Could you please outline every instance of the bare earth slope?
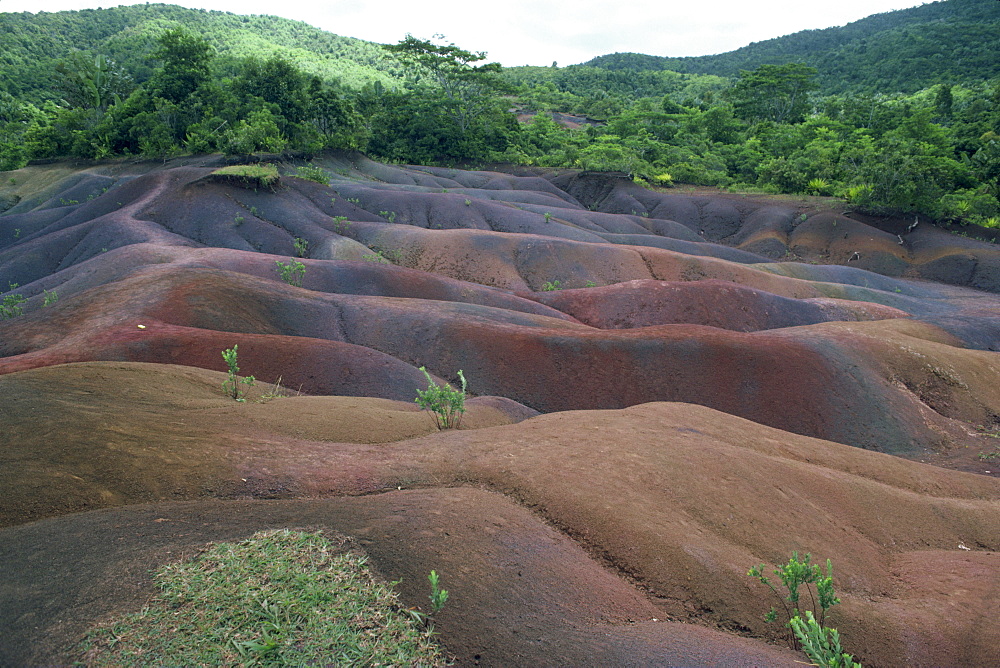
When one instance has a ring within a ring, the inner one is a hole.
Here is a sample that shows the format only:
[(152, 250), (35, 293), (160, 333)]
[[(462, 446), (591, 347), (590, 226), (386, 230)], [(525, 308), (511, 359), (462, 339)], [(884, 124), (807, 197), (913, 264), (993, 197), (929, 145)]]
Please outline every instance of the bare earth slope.
[[(760, 618), (771, 603), (745, 573), (750, 564), (784, 562), (793, 549), (833, 560), (840, 604), (831, 615), (848, 649), (867, 665), (987, 665), (1000, 651), (994, 620), (1000, 612), (1000, 462), (992, 458), (1000, 416), (1000, 250), (923, 225), (902, 236), (806, 202), (651, 192), (625, 180), (567, 173), (512, 174), (379, 165), (354, 154), (317, 159), (332, 175), (330, 187), (285, 175), (274, 193), (212, 181), (213, 158), (89, 166), (34, 166), (5, 175), (0, 194), (0, 283), (29, 298), (21, 315), (0, 321), (0, 527), (5, 582), (0, 589), (0, 665), (72, 661), (73, 645), (90, 625), (112, 614), (140, 607), (150, 592), (148, 569), (212, 541), (247, 535), (263, 527), (325, 527), (355, 536), (412, 605), (421, 605), (426, 571), (441, 571), (454, 598), (435, 625), (459, 665), (784, 665), (799, 659)], [(473, 395), (461, 431), (440, 433), (412, 399), (426, 383), (420, 366), (449, 381), (463, 368)], [(222, 350), (238, 343), (241, 370), (260, 381), (245, 405), (225, 398)], [(309, 242), (301, 288), (281, 282), (274, 262), (291, 262), (296, 238)], [(261, 397), (279, 379), (302, 396)], [(810, 262), (777, 262), (791, 253)]]

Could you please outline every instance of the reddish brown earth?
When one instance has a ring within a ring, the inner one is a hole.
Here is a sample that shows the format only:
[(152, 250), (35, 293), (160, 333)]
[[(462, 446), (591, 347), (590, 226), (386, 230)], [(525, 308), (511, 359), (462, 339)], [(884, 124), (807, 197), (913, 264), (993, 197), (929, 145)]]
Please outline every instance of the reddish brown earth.
[[(151, 592), (149, 569), (203, 546), (270, 527), (320, 527), (354, 536), (411, 606), (425, 602), (425, 572), (436, 569), (453, 595), (435, 627), (458, 665), (790, 665), (800, 660), (760, 618), (772, 602), (745, 573), (751, 564), (784, 562), (793, 550), (832, 559), (841, 603), (830, 612), (847, 648), (867, 665), (988, 666), (1000, 652), (1000, 463), (1000, 390), (1000, 248), (927, 225), (846, 215), (830, 201), (759, 198), (707, 192), (651, 192), (623, 179), (568, 173), (506, 173), (379, 165), (353, 154), (315, 160), (332, 172), (330, 187), (286, 176), (275, 193), (211, 181), (213, 158), (169, 162), (36, 166), (1, 175), (0, 282), (29, 297), (23, 315), (0, 322), (0, 546), (0, 666), (71, 662), (75, 644), (93, 623), (141, 607)], [(461, 430), (441, 433), (412, 400), (425, 383), (420, 366), (451, 382), (463, 368), (473, 396)], [(261, 380), (244, 405), (224, 396), (222, 350), (238, 343), (241, 370)], [(280, 282), (274, 264), (293, 258), (295, 237), (310, 241), (303, 288)], [(278, 379), (298, 397), (261, 396)], [(43, 308), (45, 290), (59, 299)]]

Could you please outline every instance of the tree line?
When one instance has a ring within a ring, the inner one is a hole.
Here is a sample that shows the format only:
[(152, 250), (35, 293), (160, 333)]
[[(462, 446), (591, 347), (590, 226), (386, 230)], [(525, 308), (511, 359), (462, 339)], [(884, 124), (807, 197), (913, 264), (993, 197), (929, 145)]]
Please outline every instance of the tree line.
[[(377, 79), (355, 87), (311, 73), (282, 55), (238, 57), (220, 54), (203, 36), (171, 26), (154, 38), (142, 67), (126, 67), (103, 54), (78, 51), (55, 64), (56, 85), (44, 101), (34, 102), (0, 91), (0, 170), (14, 169), (33, 159), (64, 157), (99, 159), (121, 155), (160, 156), (216, 152), (234, 155), (289, 151), (312, 153), (329, 149), (359, 150), (379, 159), (417, 164), (502, 163), (623, 172), (658, 185), (680, 182), (770, 193), (837, 195), (872, 211), (914, 211), (939, 219), (1000, 226), (1000, 80), (970, 85), (939, 84), (911, 94), (821, 94), (815, 68), (796, 62), (743, 70), (735, 79), (668, 72), (611, 72), (598, 68), (502, 68), (480, 54), (446, 43), (409, 37), (383, 50), (399, 73), (388, 85)], [(574, 112), (601, 121), (567, 130), (552, 119), (550, 112)], [(533, 118), (526, 124), (517, 123), (513, 108)]]

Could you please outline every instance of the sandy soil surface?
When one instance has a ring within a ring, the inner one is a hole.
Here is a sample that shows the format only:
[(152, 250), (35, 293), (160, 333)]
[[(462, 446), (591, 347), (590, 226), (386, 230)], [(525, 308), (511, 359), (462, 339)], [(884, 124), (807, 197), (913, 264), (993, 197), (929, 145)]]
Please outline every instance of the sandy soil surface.
[[(931, 226), (845, 215), (835, 201), (735, 196), (707, 191), (654, 192), (622, 179), (559, 172), (484, 172), (379, 165), (354, 154), (317, 159), (333, 175), (330, 187), (286, 176), (277, 192), (246, 190), (210, 179), (214, 159), (28, 167), (0, 186), (11, 208), (0, 214), (0, 283), (29, 298), (22, 314), (0, 322), (0, 564), (0, 666), (72, 663), (80, 637), (95, 623), (141, 607), (152, 593), (149, 570), (212, 542), (242, 537), (264, 528), (324, 528), (353, 536), (411, 606), (426, 604), (425, 573), (437, 569), (453, 596), (435, 626), (457, 665), (791, 665), (801, 660), (761, 618), (772, 602), (746, 572), (752, 564), (785, 562), (793, 549), (833, 561), (840, 604), (830, 612), (848, 650), (869, 666), (990, 666), (1000, 647), (1000, 418), (1000, 250)], [(462, 368), (472, 394), (461, 430), (441, 432), (412, 399), (427, 384), (420, 367), (453, 384)], [(241, 371), (258, 377), (245, 404), (225, 397), (222, 351), (238, 343)], [(292, 261), (296, 237), (309, 242), (301, 288), (280, 281), (274, 263)], [(268, 396), (279, 381), (291, 396)]]

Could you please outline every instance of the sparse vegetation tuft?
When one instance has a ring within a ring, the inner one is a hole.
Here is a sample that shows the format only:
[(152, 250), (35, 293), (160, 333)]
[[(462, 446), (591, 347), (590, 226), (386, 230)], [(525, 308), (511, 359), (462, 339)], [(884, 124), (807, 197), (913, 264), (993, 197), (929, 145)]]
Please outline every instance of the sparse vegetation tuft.
[(384, 665), (443, 666), (447, 663), (431, 632), (402, 611), (395, 590), (371, 573), (365, 556), (351, 549), (343, 537), (328, 538), (320, 532), (275, 530), (259, 532), (243, 542), (215, 544), (193, 559), (164, 566), (153, 575), (160, 594), (141, 612), (110, 622), (91, 632), (81, 649), (88, 666), (145, 665), (155, 656), (158, 663), (167, 658), (171, 665), (313, 666), (367, 666)]
[(334, 221), (334, 228), (337, 234), (342, 234), (351, 228), (351, 222), (349, 221), (347, 216), (335, 216), (331, 219)]
[(431, 570), (428, 577), (431, 587), (431, 592), (429, 596), (431, 603), (431, 607), (432, 613), (437, 613), (443, 608), (449, 597), (449, 593), (447, 590), (440, 588), (439, 581), (439, 577), (435, 570)]
[(306, 257), (308, 251), (309, 243), (307, 240), (297, 237), (293, 240), (293, 245), (297, 253), (298, 257), (302, 258)]
[(445, 383), (441, 385), (436, 384), (424, 366), (419, 369), (426, 377), (428, 384), (427, 390), (417, 390), (416, 402), (422, 409), (433, 411), (438, 429), (457, 429), (460, 424), (462, 415), (466, 412), (465, 405), (465, 397), (467, 384), (462, 370), (458, 370), (457, 374), (461, 382), (461, 390), (455, 390)]
[(237, 357), (238, 353), (238, 345), (234, 344), (233, 348), (222, 351), (222, 356), (228, 367), (228, 379), (222, 383), (223, 390), (236, 401), (241, 402), (245, 402), (245, 391), (241, 386), (251, 387), (255, 384), (255, 380), (254, 376), (249, 376), (242, 378), (238, 377), (239, 370)]
[(296, 177), (325, 185), (329, 185), (331, 179), (330, 174), (325, 170), (310, 163), (298, 167), (295, 174)]

